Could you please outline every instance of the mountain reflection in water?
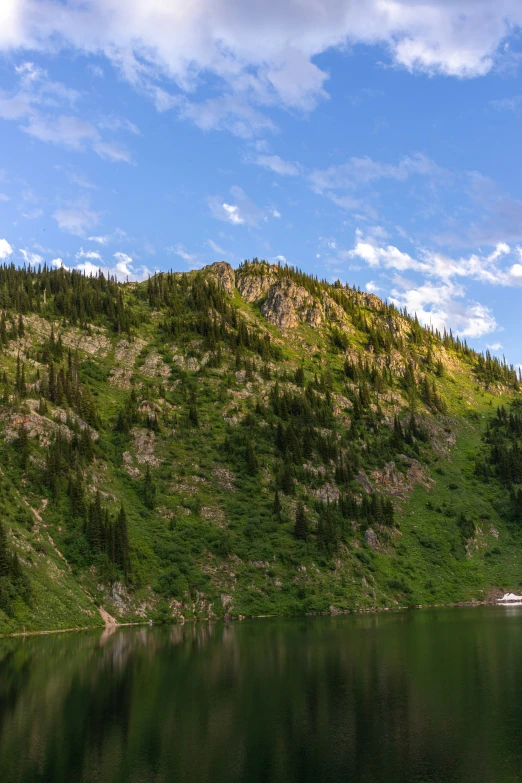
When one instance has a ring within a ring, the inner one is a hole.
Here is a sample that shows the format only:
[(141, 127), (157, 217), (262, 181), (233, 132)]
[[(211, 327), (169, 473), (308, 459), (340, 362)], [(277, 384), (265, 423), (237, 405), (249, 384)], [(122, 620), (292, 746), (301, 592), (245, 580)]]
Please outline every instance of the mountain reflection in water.
[(197, 623), (170, 627), (121, 628), (111, 633), (84, 633), (0, 640), (0, 780), (4, 783), (75, 783), (139, 783), (171, 781), (229, 783), (313, 781), (391, 783), (514, 783), (522, 780), (522, 609), (489, 607), (478, 609), (448, 609), (373, 615), (259, 620), (228, 624)]

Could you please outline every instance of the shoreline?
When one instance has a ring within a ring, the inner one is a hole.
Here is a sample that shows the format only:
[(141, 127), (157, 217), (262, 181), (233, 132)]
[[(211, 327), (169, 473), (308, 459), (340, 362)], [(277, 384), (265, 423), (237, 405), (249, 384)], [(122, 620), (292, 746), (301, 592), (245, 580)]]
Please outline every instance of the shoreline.
[(370, 614), (443, 608), (472, 608), (484, 606), (513, 607), (522, 606), (522, 602), (497, 599), (492, 600), (470, 601), (463, 601), (445, 604), (408, 605), (393, 607), (381, 607), (358, 609), (341, 610), (334, 612), (312, 612), (289, 614), (237, 615), (190, 618), (173, 618), (173, 622), (155, 622), (151, 620), (147, 620), (128, 622), (107, 622), (101, 625), (57, 629), (26, 631), (19, 631), (8, 633), (0, 633), (0, 638), (12, 638), (92, 631), (114, 631), (120, 628), (144, 626), (181, 625), (188, 623), (211, 622), (241, 622), (245, 620), (270, 619), (289, 617), (312, 617), (316, 616), (335, 617), (357, 614)]

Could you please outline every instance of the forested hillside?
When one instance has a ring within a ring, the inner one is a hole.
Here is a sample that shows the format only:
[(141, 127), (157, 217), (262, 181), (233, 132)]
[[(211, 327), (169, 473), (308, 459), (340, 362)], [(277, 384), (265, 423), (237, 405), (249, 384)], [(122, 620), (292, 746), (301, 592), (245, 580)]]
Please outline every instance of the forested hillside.
[(0, 267), (0, 632), (101, 625), (100, 606), (120, 621), (356, 610), (486, 599), (500, 590), (516, 590), (522, 582), (522, 413), (517, 372), (497, 359), (477, 354), (455, 336), (424, 330), (416, 319), (371, 295), (337, 283), (330, 285), (288, 267), (253, 260), (235, 270), (222, 262), (193, 273), (159, 273), (145, 283), (123, 283), (59, 269)]

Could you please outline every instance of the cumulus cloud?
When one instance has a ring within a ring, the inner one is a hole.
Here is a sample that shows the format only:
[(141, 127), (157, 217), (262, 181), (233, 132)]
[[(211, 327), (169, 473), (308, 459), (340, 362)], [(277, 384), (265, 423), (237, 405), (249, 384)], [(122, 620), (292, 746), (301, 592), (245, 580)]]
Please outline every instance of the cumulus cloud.
[(53, 268), (58, 269), (63, 268), (64, 270), (68, 270), (69, 268), (64, 263), (62, 259), (58, 257), (59, 258), (52, 259), (50, 263), (50, 264)]
[(419, 248), (414, 257), (392, 245), (381, 246), (373, 235), (366, 236), (358, 228), (354, 248), (345, 254), (347, 258), (362, 260), (372, 268), (380, 268), (400, 272), (411, 271), (420, 273), (430, 278), (436, 278), (447, 282), (456, 278), (466, 278), (493, 285), (509, 286), (522, 284), (522, 247), (517, 247), (513, 249), (505, 242), (498, 243), (494, 250), (487, 254), (473, 253), (468, 256), (454, 258), (447, 254), (426, 248)]
[[(87, 276), (95, 276), (101, 273), (107, 277), (114, 277), (120, 281), (142, 281), (151, 275), (150, 270), (145, 266), (136, 266), (132, 257), (127, 254), (120, 251), (115, 252), (112, 256), (113, 260), (107, 263), (98, 251), (85, 251), (81, 248), (76, 254), (76, 261), (80, 261), (73, 268), (81, 272)], [(61, 258), (55, 260), (61, 262)]]
[(101, 263), (104, 260), (99, 252), (90, 250), (84, 251), (82, 246), (76, 254), (76, 260), (82, 259), (93, 260), (97, 261)]
[(9, 257), (13, 253), (13, 249), (9, 242), (3, 237), (0, 241), (0, 259), (5, 259)]
[[(427, 248), (419, 247), (413, 255), (390, 244), (382, 244), (382, 237), (378, 232), (365, 235), (358, 229), (353, 249), (346, 251), (336, 251), (336, 261), (361, 261), (376, 272), (382, 272), (384, 281), (393, 272), (394, 286), (391, 291), (391, 301), (417, 315), (422, 323), (439, 329), (450, 328), (465, 337), (477, 338), (495, 331), (498, 325), (490, 308), (469, 298), (465, 284), (471, 280), (485, 285), (508, 286), (522, 285), (522, 247), (511, 248), (507, 243), (500, 243), (489, 253), (473, 253), (467, 256), (455, 257)], [(370, 291), (378, 290), (373, 280), (365, 287)], [(406, 273), (411, 273), (412, 280), (402, 277)]]
[(415, 313), (422, 324), (442, 331), (451, 329), (462, 337), (473, 338), (478, 338), (497, 330), (498, 325), (490, 308), (478, 302), (462, 301), (466, 294), (464, 288), (449, 283), (442, 285), (433, 283), (428, 281), (416, 286), (402, 288), (397, 287), (392, 290), (390, 301), (400, 307), (406, 307), (409, 313)]
[[(313, 61), (316, 56), (331, 48), (344, 48), (357, 43), (386, 47), (391, 64), (412, 71), (463, 78), (483, 76), (510, 52), (505, 43), (522, 23), (522, 7), (519, 0), (405, 0), (352, 2), (348, 0), (329, 0), (320, 4), (301, 0), (200, 0), (196, 3), (158, 0), (91, 0), (88, 4), (69, 0), (4, 0), (0, 7), (0, 50), (46, 50), (55, 52), (60, 46), (107, 58), (133, 86), (148, 93), (160, 109), (175, 106), (202, 127), (227, 127), (243, 136), (263, 120), (259, 107), (279, 105), (309, 112), (326, 94), (327, 73)], [(195, 90), (209, 78), (221, 85), (220, 96), (213, 102), (202, 103), (193, 100)], [(93, 62), (90, 71), (100, 76), (99, 63)], [(170, 81), (173, 92), (164, 87)]]

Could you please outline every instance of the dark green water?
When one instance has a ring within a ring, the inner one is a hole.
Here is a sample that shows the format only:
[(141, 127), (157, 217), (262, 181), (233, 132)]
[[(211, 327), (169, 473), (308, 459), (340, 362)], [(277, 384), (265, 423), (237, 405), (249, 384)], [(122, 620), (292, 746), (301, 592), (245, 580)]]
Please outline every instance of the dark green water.
[(100, 783), (196, 782), (229, 783), (314, 781), (392, 783), (502, 783), (522, 781), (522, 609), (483, 608), (415, 611), (394, 614), (246, 621), (229, 625), (200, 623), (176, 627), (120, 629), (111, 635), (92, 633), (0, 640), (0, 782), (5, 783), (43, 781), (50, 783), (84, 781)]

